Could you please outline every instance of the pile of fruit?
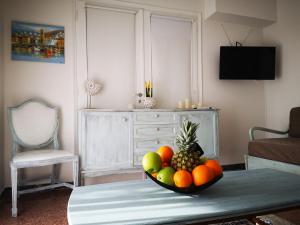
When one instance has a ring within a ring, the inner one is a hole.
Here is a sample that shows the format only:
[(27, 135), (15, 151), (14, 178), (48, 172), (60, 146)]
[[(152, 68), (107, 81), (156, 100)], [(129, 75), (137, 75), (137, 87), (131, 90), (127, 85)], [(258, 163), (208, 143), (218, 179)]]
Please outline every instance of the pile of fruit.
[(200, 186), (211, 181), (222, 174), (223, 170), (218, 161), (213, 159), (209, 159), (203, 156), (204, 152), (197, 142), (196, 133), (198, 125), (189, 121), (184, 121), (176, 140), (176, 144), (180, 150), (174, 152), (172, 148), (168, 146), (162, 146), (155, 152), (149, 152), (144, 155), (142, 163), (144, 170), (149, 173), (153, 177), (164, 184), (181, 188), (187, 188), (191, 186)]

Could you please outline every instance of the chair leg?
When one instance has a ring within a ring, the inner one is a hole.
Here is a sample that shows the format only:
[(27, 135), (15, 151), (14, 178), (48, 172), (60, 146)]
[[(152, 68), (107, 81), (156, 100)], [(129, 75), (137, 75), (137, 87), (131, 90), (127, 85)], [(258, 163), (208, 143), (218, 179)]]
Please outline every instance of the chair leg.
[(23, 167), (21, 170), (21, 167), (18, 171), (18, 178), (17, 176), (18, 182), (18, 186), (20, 187), (25, 185), (24, 176), (25, 178), (25, 170)]
[(18, 173), (17, 168), (12, 165), (11, 166), (11, 178), (12, 194), (12, 217), (17, 217), (17, 197), (18, 193), (17, 189), (18, 183)]
[(77, 159), (73, 161), (73, 176), (74, 188), (78, 186), (79, 184), (79, 163), (78, 159)]
[(51, 183), (51, 184), (55, 184), (57, 182), (59, 173), (60, 165), (58, 164), (54, 164), (52, 167)]

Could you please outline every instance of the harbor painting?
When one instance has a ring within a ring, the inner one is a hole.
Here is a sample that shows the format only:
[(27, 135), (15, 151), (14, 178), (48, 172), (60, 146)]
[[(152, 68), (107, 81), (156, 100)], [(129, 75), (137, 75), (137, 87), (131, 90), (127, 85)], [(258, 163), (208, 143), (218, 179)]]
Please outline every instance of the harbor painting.
[(60, 26), (45, 25), (39, 24), (22, 22), (16, 21), (12, 21), (12, 25), (11, 29), (12, 34), (11, 39), (11, 56), (12, 60), (31, 61), (37, 62), (60, 63), (65, 63), (64, 54), (64, 35), (65, 37), (64, 27)]

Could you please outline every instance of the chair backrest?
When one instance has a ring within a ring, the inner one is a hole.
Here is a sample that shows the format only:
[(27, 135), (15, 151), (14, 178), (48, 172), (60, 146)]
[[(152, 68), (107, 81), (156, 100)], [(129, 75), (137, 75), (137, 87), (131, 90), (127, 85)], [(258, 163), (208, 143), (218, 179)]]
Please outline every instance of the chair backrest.
[(289, 131), (289, 136), (292, 137), (300, 138), (300, 107), (296, 107), (291, 109), (290, 114)]
[(53, 142), (55, 148), (59, 148), (58, 144), (57, 135), (59, 123), (58, 120), (58, 109), (41, 100), (34, 99), (30, 99), (19, 105), (15, 107), (8, 108), (8, 112), (9, 124), (11, 131), (14, 144), (16, 144), (26, 148), (32, 148), (36, 149), (44, 147), (52, 143)]

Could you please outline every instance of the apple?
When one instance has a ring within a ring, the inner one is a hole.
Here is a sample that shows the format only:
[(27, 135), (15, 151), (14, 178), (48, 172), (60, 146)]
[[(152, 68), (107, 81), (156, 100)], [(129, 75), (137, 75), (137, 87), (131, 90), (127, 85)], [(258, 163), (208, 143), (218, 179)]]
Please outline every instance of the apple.
[(162, 165), (162, 161), (159, 155), (155, 152), (149, 152), (145, 154), (143, 158), (142, 163), (144, 170), (151, 174), (157, 172), (161, 169)]
[(174, 186), (174, 181), (173, 177), (175, 173), (175, 170), (171, 167), (166, 167), (162, 169), (158, 172), (157, 176), (157, 180), (159, 180), (161, 182), (171, 186)]
[(162, 168), (169, 167), (170, 167), (169, 163), (167, 163), (163, 162), (162, 167)]

